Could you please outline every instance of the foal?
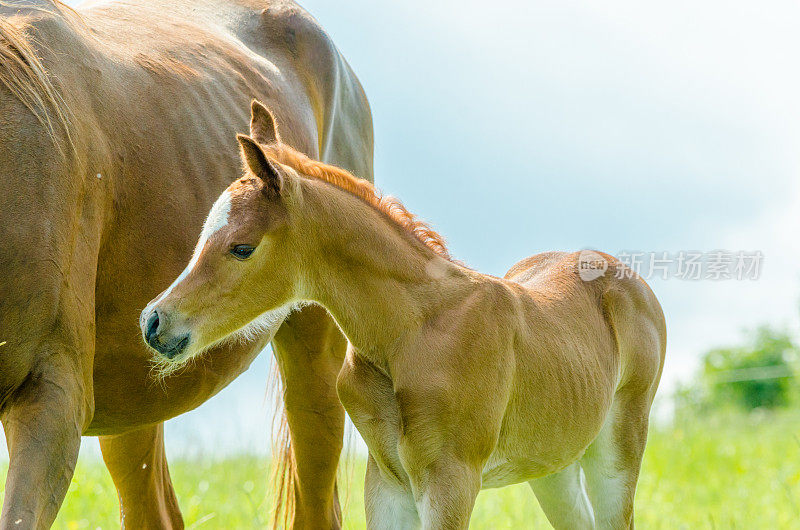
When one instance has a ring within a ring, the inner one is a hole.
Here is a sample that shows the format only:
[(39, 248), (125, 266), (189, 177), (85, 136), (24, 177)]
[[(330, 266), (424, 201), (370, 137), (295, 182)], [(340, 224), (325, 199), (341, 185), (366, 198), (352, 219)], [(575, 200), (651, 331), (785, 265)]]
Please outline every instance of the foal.
[(634, 493), (647, 433), (648, 415), (664, 363), (665, 324), (660, 305), (647, 285), (607, 254), (591, 254), (626, 273), (619, 278), (609, 273), (583, 282), (577, 254), (551, 252), (530, 257), (514, 265), (503, 279), (481, 274), (451, 261), (440, 237), (392, 198), (381, 197), (372, 185), (340, 169), (319, 163), (282, 144), (269, 113), (262, 123), (253, 123), (252, 137), (239, 136), (246, 172), (216, 201), (188, 269), (154, 308), (162, 323), (154, 333), (143, 329), (147, 340), (175, 346), (160, 351), (175, 364), (301, 303), (317, 302), (329, 310), (351, 343), (338, 383), (339, 397), (369, 448), (365, 493), (369, 528), (467, 528), (478, 490), (528, 481), (553, 527), (566, 528), (632, 528)]

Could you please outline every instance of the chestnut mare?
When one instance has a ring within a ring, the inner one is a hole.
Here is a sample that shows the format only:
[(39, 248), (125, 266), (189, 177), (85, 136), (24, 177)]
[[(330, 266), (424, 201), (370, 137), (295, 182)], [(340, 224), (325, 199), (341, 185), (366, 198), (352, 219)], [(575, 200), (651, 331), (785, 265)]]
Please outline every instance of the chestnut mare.
[(351, 343), (338, 383), (338, 395), (369, 448), (365, 500), (369, 528), (467, 528), (478, 490), (528, 481), (553, 527), (569, 529), (632, 527), (634, 494), (646, 439), (649, 413), (664, 363), (666, 332), (662, 309), (646, 283), (607, 254), (592, 254), (625, 272), (620, 278), (608, 273), (586, 282), (580, 278), (578, 254), (550, 252), (518, 262), (503, 279), (477, 273), (450, 260), (441, 238), (394, 199), (381, 196), (370, 183), (343, 170), (310, 159), (282, 142), (269, 111), (254, 103), (256, 120), (249, 136), (239, 136), (246, 171), (214, 204), (190, 264), (166, 293), (152, 302), (142, 315), (142, 333), (169, 369), (250, 329), (263, 320), (315, 301), (329, 310)]
[[(247, 106), (253, 96), (265, 99), (275, 109), (291, 142), (310, 156), (343, 165), (364, 178), (372, 178), (372, 127), (369, 107), (359, 82), (328, 36), (310, 16), (290, 0), (112, 0), (80, 8), (79, 13), (51, 0), (3, 0), (0, 4), (0, 251), (0, 412), (11, 455), (0, 529), (50, 528), (69, 485), (83, 435), (99, 435), (103, 456), (118, 490), (124, 527), (139, 529), (184, 527), (164, 457), (163, 421), (199, 406), (243, 372), (272, 337), (279, 321), (242, 341), (218, 346), (205, 359), (159, 383), (152, 379), (152, 353), (141, 341), (136, 321), (148, 301), (174, 279), (189, 258), (210, 205), (240, 172), (241, 164), (232, 136), (248, 125)], [(295, 527), (338, 527), (335, 475), (342, 444), (344, 412), (336, 396), (335, 381), (346, 351), (346, 342), (325, 310), (311, 307), (296, 313), (276, 332), (273, 343), (285, 384), (285, 400), (293, 444), (283, 490), (296, 502)]]

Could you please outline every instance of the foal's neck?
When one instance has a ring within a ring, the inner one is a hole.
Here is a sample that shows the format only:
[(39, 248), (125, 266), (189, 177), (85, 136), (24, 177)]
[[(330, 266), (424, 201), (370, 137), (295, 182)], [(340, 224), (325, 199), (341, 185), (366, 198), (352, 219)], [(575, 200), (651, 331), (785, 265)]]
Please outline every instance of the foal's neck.
[(323, 183), (313, 183), (306, 192), (306, 200), (312, 202), (313, 219), (307, 221), (317, 226), (307, 232), (315, 235), (305, 243), (305, 295), (327, 307), (358, 353), (381, 365), (388, 362), (396, 351), (427, 322), (475, 288), (475, 281), (479, 274), (457, 265), (437, 254), (383, 214), (352, 195)]

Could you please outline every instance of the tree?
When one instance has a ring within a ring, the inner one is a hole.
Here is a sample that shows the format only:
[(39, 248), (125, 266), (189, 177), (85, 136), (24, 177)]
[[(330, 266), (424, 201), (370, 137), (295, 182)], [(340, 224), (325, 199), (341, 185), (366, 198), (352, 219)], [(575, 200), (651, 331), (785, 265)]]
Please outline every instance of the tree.
[(755, 331), (745, 345), (734, 347), (713, 349), (704, 355), (701, 373), (701, 400), (705, 408), (717, 408), (732, 405), (749, 410), (757, 408), (773, 408), (785, 406), (791, 403), (793, 399), (792, 392), (795, 388), (795, 366), (798, 358), (798, 348), (787, 332), (766, 326), (762, 326)]

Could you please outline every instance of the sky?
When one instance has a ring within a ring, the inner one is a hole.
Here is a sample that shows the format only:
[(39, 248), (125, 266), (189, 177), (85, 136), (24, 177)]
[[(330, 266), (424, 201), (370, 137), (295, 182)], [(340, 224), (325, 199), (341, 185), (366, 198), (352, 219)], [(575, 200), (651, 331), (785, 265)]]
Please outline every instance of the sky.
[[(453, 255), (479, 271), (501, 275), (518, 260), (541, 251), (595, 248), (617, 255), (624, 252), (759, 251), (763, 254), (758, 280), (649, 280), (665, 311), (668, 329), (667, 359), (660, 392), (667, 397), (677, 382), (691, 377), (704, 350), (741, 342), (743, 331), (765, 323), (797, 330), (800, 283), (800, 244), (796, 230), (800, 205), (800, 71), (796, 58), (800, 37), (796, 29), (800, 5), (789, 1), (572, 2), (439, 0), (391, 2), (309, 0), (301, 4), (324, 26), (361, 80), (371, 104), (375, 126), (376, 182), (447, 237)], [(263, 403), (270, 356), (267, 350), (244, 375), (206, 405), (166, 424), (169, 453), (202, 452), (209, 448), (265, 450), (269, 437), (270, 407)]]

